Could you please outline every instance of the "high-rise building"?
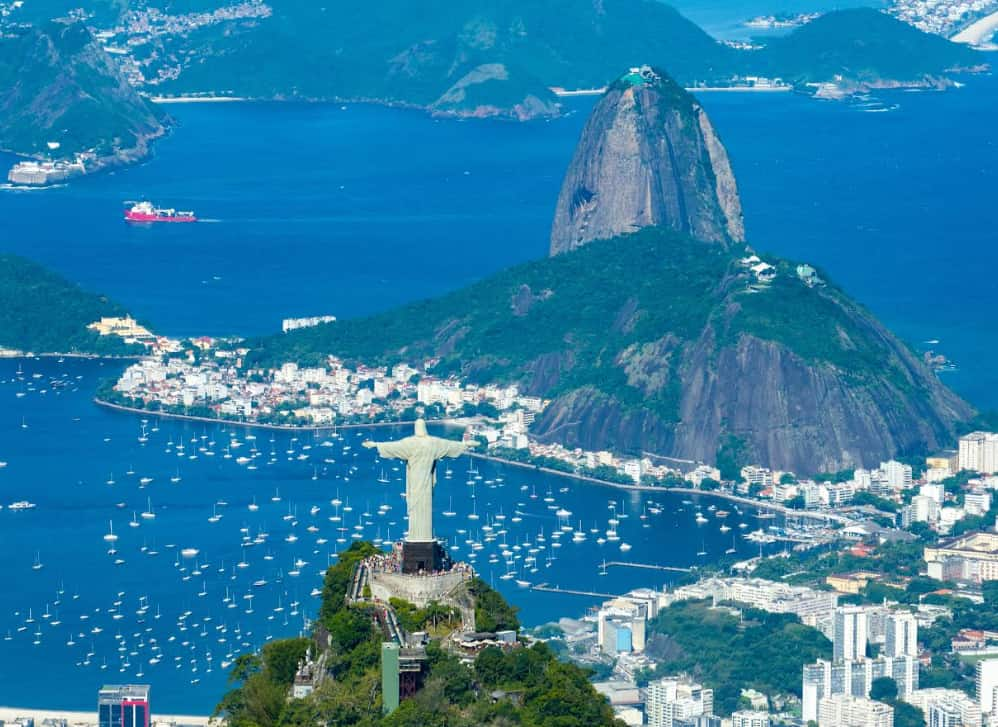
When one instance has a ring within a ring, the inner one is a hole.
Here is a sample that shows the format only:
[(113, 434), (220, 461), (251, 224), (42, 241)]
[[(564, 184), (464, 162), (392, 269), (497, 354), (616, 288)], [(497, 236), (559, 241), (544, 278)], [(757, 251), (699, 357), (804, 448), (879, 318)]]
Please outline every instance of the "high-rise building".
[(866, 656), (867, 638), (867, 614), (865, 608), (858, 606), (846, 606), (835, 609), (833, 624), (833, 659), (838, 660), (852, 660), (861, 659)]
[(958, 465), (960, 470), (970, 470), (989, 474), (998, 472), (998, 433), (976, 431), (963, 436), (959, 440)]
[(937, 688), (915, 690), (905, 700), (922, 710), (926, 717), (927, 725), (938, 727), (982, 727), (982, 715), (978, 703), (960, 690)]
[(151, 722), (149, 695), (150, 689), (149, 685), (106, 685), (100, 688), (98, 695), (98, 721), (99, 727), (149, 727)]
[(836, 695), (820, 699), (818, 722), (819, 727), (893, 727), (894, 709), (887, 704), (865, 698), (846, 695)]
[(977, 662), (976, 668), (976, 692), (978, 701), (982, 714), (987, 715), (994, 714), (996, 706), (996, 690), (998, 690), (998, 659), (987, 659)]
[(890, 657), (917, 656), (918, 652), (917, 642), (918, 636), (918, 627), (914, 614), (907, 612), (895, 612), (888, 615), (886, 622), (885, 645), (883, 654)]
[(770, 716), (768, 712), (751, 710), (734, 711), (731, 716), (732, 727), (770, 727)]
[(713, 690), (702, 688), (702, 685), (678, 677), (667, 677), (651, 682), (647, 688), (647, 697), (645, 705), (647, 720), (650, 727), (679, 727), (679, 722), (687, 722), (697, 717), (713, 714)]
[(820, 700), (825, 697), (843, 695), (868, 698), (874, 678), (885, 677), (893, 679), (897, 685), (899, 696), (904, 699), (918, 687), (918, 662), (916, 657), (906, 656), (894, 658), (882, 655), (875, 659), (868, 658), (852, 661), (833, 661), (819, 660), (813, 664), (806, 664), (803, 668), (802, 697), (802, 712), (804, 721), (817, 720)]
[(894, 460), (885, 462), (881, 462), (880, 469), (889, 487), (894, 490), (906, 489), (911, 487), (913, 483), (911, 466)]

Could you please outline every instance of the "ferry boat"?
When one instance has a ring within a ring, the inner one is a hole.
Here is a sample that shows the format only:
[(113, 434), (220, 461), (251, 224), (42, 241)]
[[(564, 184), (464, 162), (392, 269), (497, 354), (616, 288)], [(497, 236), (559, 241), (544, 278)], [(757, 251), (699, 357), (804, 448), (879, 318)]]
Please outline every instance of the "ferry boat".
[(196, 222), (197, 219), (193, 211), (181, 211), (171, 208), (157, 208), (147, 201), (142, 201), (135, 204), (124, 213), (124, 220), (131, 222)]

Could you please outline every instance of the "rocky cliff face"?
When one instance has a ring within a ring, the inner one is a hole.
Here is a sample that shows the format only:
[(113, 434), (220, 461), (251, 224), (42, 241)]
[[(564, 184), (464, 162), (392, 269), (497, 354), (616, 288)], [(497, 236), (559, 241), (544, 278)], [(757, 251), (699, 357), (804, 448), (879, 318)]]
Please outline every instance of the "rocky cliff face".
[[(543, 439), (592, 450), (608, 448), (664, 454), (686, 460), (714, 462), (723, 439), (734, 436), (743, 448), (744, 463), (761, 462), (778, 469), (809, 473), (873, 466), (897, 454), (933, 450), (953, 443), (955, 423), (973, 415), (970, 407), (942, 385), (917, 357), (870, 318), (859, 316), (855, 325), (870, 328), (881, 336), (885, 368), (901, 374), (895, 378), (857, 377), (828, 363), (805, 360), (786, 345), (744, 333), (731, 343), (720, 345), (711, 327), (696, 340), (683, 343), (677, 353), (676, 375), (680, 396), (675, 419), (651, 407), (631, 407), (596, 387), (585, 387), (558, 395), (534, 425), (534, 430)], [(654, 397), (669, 383), (666, 375), (659, 382), (649, 379), (643, 393)], [(653, 359), (643, 362), (646, 372), (668, 371), (671, 367)]]
[(329, 352), (373, 364), (438, 359), (432, 374), (458, 373), (467, 380), (517, 382), (523, 390), (551, 400), (530, 429), (542, 439), (584, 449), (656, 454), (690, 461), (717, 462), (720, 449), (741, 451), (741, 464), (757, 463), (805, 474), (878, 464), (889, 457), (939, 448), (954, 443), (958, 422), (972, 418), (974, 410), (947, 389), (916, 355), (830, 282), (798, 272), (797, 264), (768, 256), (762, 268), (744, 243), (737, 190), (727, 157), (703, 110), (668, 79), (636, 79), (616, 84), (594, 110), (567, 175), (554, 227), (551, 256), (503, 272), (441, 298), (418, 303), (372, 318), (286, 334), (260, 343), (254, 357), (271, 365), (307, 354), (317, 361)]
[(91, 35), (82, 22), (51, 21), (35, 27), (25, 27), (0, 37), (0, 147), (18, 153), (70, 158), (75, 152), (94, 151), (94, 157), (88, 165), (109, 163), (117, 156), (127, 159), (145, 154), (148, 140), (163, 133), (162, 114), (135, 92), (112, 60)]
[(593, 240), (607, 238), (649, 226), (662, 226), (723, 245), (744, 240), (742, 212), (735, 179), (724, 147), (701, 106), (673, 80), (647, 68), (641, 73), (633, 73), (615, 82), (597, 104), (584, 129), (562, 186), (551, 231), (550, 252), (554, 255), (571, 250)]

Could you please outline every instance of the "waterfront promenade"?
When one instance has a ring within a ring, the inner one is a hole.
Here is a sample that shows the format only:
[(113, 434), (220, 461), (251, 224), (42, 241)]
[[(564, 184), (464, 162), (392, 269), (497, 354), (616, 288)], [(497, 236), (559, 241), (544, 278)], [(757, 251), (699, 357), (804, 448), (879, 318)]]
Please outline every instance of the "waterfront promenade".
[[(668, 487), (614, 482), (585, 475), (471, 451), (467, 451), (468, 456), (545, 473), (615, 488), (623, 490), (674, 493), (716, 497), (760, 509), (764, 509), (784, 515), (838, 523), (847, 526), (854, 522), (849, 518), (835, 513), (791, 509), (779, 504), (723, 492), (684, 487)], [(290, 432), (313, 431), (328, 431), (413, 425), (413, 421), (379, 422), (349, 424), (298, 426), (234, 421), (211, 417), (204, 417), (149, 410), (117, 404), (96, 397), (92, 400), (98, 405), (114, 410), (151, 417), (176, 419), (215, 424), (222, 424)], [(429, 423), (450, 426), (465, 426), (473, 420), (462, 418), (430, 420)]]
[[(286, 425), (224, 419), (217, 417), (207, 417), (152, 410), (118, 404), (94, 397), (94, 404), (113, 410), (150, 417), (182, 420), (215, 424), (225, 424), (243, 427), (291, 432), (314, 431), (334, 431), (350, 429), (390, 427), (415, 424), (414, 420), (320, 425)], [(442, 419), (430, 420), (429, 424), (438, 424), (452, 426), (464, 426), (471, 420), (460, 418)]]
[[(97, 712), (42, 709), (0, 706), (0, 723), (10, 722), (22, 718), (29, 718), (34, 720), (35, 724), (40, 724), (45, 720), (64, 720), (71, 726), (89, 726), (98, 724)], [(224, 723), (206, 716), (178, 715), (168, 715), (160, 714), (153, 712), (151, 721), (152, 725), (169, 725), (199, 727), (210, 725), (220, 725)]]

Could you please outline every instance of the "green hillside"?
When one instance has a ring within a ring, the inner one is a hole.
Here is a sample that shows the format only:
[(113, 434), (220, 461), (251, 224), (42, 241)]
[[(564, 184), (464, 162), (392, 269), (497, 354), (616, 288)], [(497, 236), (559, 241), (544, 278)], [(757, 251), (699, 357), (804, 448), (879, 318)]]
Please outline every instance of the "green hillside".
[[(145, 139), (162, 133), (161, 112), (141, 98), (125, 80), (116, 65), (96, 42), (83, 24), (49, 21), (36, 26), (16, 28), (0, 35), (0, 148), (23, 154), (41, 153), (58, 157), (71, 156), (76, 152), (91, 150), (102, 156), (143, 146)], [(47, 142), (60, 143), (58, 151), (49, 151)]]
[[(309, 3), (274, 3), (274, 16), (259, 24), (245, 25), (223, 33), (216, 28), (193, 34), (183, 45), (198, 48), (199, 56), (167, 90), (188, 91), (231, 90), (238, 95), (269, 96), (368, 98), (431, 106), (481, 65), (503, 65), (513, 88), (516, 103), (528, 96), (551, 102), (547, 86), (586, 87), (602, 86), (617, 76), (621, 68), (654, 60), (666, 60), (669, 71), (681, 78), (692, 80), (730, 72), (735, 55), (673, 9), (655, 0), (613, 0), (595, 5), (588, 0), (532, 0), (515, 3), (487, 0), (456, 3), (445, 0), (429, 0), (418, 7), (396, 0), (371, 3), (349, 0), (332, 5)], [(493, 104), (510, 105), (510, 90), (496, 84), (479, 90), (462, 108)]]
[[(606, 700), (594, 690), (582, 668), (562, 662), (543, 643), (503, 651), (493, 646), (481, 651), (470, 666), (466, 666), (435, 637), (426, 648), (428, 668), (419, 691), (389, 716), (383, 718), (380, 670), (380, 649), (387, 636), (374, 622), (378, 609), (372, 604), (347, 604), (345, 598), (356, 562), (376, 551), (370, 543), (357, 542), (341, 553), (337, 563), (327, 571), (317, 626), (329, 636), (312, 645), (314, 651), (323, 652), (328, 678), (306, 699), (287, 698), (298, 661), (304, 656), (311, 640), (306, 638), (271, 641), (264, 646), (260, 655), (244, 655), (236, 659), (229, 681), (236, 686), (223, 697), (216, 710), (231, 727), (311, 727), (320, 723), (329, 727), (465, 727), (519, 725), (526, 727), (613, 727), (618, 725)], [(494, 607), (507, 611), (511, 610), (502, 597), (477, 578), (478, 589), (487, 593)], [(491, 695), (499, 689), (504, 696), (495, 700)]]
[(810, 287), (797, 278), (793, 264), (774, 259), (776, 279), (764, 284), (738, 262), (746, 249), (726, 249), (661, 228), (647, 228), (632, 234), (589, 243), (573, 251), (514, 267), (440, 298), (413, 303), (379, 315), (334, 323), (251, 341), (246, 367), (294, 361), (316, 364), (329, 354), (374, 365), (437, 360), (430, 373), (443, 376), (453, 373), (470, 382), (507, 382), (552, 401), (532, 427), (534, 435), (572, 447), (633, 452), (650, 451), (688, 459), (715, 462), (719, 452), (734, 436), (745, 460), (802, 473), (872, 464), (899, 453), (938, 448), (953, 440), (956, 423), (972, 416), (973, 410), (946, 389), (913, 352), (831, 283)]
[(858, 8), (827, 13), (784, 37), (769, 40), (766, 49), (760, 53), (760, 58), (769, 73), (800, 82), (815, 82), (830, 81), (837, 75), (843, 75), (847, 80), (863, 82), (897, 81), (919, 81), (928, 76), (940, 77), (951, 68), (972, 66), (986, 61), (982, 54), (964, 45), (953, 43), (939, 36), (922, 32), (914, 27), (871, 8)]
[(125, 309), (103, 296), (90, 293), (39, 265), (18, 256), (0, 253), (0, 347), (40, 353), (50, 352), (115, 354), (134, 353), (136, 349), (125, 345), (118, 337), (102, 337), (85, 327), (103, 316), (125, 315)]
[[(812, 290), (796, 279), (789, 265), (772, 289), (756, 294), (746, 292), (748, 277), (735, 263), (741, 250), (730, 251), (660, 228), (647, 228), (634, 234), (595, 242), (573, 252), (520, 265), (440, 298), (422, 301), (370, 318), (343, 321), (257, 340), (246, 366), (287, 361), (318, 362), (330, 352), (354, 360), (384, 364), (439, 355), (435, 373), (458, 373), (471, 380), (532, 382), (539, 362), (550, 356), (559, 361), (557, 382), (539, 392), (550, 397), (584, 387), (594, 387), (631, 406), (650, 409), (669, 422), (677, 420), (678, 386), (664, 386), (651, 396), (636, 375), (628, 376), (628, 362), (640, 369), (644, 346), (666, 346), (655, 353), (659, 366), (687, 342), (695, 341), (709, 325), (722, 340), (734, 342), (743, 334), (783, 343), (810, 361), (840, 366), (855, 381), (904, 375), (877, 355), (882, 346), (876, 337), (849, 321), (859, 311), (834, 289)], [(838, 335), (839, 328), (849, 330), (849, 337)]]

